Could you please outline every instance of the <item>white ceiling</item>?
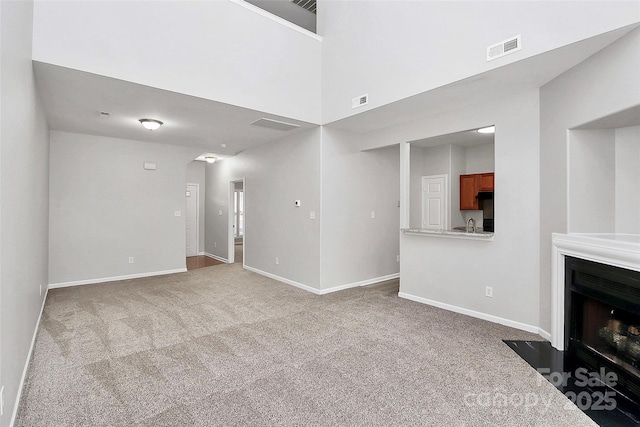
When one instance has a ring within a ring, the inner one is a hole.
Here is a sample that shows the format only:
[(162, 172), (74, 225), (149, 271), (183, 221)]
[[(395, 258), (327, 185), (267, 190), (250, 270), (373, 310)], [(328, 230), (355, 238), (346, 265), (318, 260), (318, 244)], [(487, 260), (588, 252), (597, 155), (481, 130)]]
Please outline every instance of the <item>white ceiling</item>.
[[(50, 129), (55, 130), (201, 148), (220, 157), (231, 156), (248, 149), (317, 126), (313, 124), (239, 107), (71, 69), (34, 61), (36, 81), (44, 106)], [(300, 125), (295, 130), (283, 131), (250, 125), (261, 117)], [(160, 129), (153, 131), (145, 130), (138, 121), (142, 118), (156, 119), (165, 123)], [(110, 118), (102, 118), (100, 112), (110, 112)]]
[[(311, 128), (317, 125), (257, 111), (66, 68), (34, 61), (36, 80), (43, 102), (50, 129), (56, 130), (201, 148), (222, 158)], [(440, 112), (451, 110), (541, 86), (635, 28), (635, 26), (620, 29), (466, 79), (328, 124), (328, 126), (359, 133), (371, 132), (397, 124), (419, 119)], [(288, 131), (275, 130), (250, 125), (261, 117), (296, 124), (301, 127)], [(165, 123), (158, 131), (147, 131), (138, 122), (139, 118), (159, 119)], [(110, 118), (101, 118), (100, 111), (111, 112)]]

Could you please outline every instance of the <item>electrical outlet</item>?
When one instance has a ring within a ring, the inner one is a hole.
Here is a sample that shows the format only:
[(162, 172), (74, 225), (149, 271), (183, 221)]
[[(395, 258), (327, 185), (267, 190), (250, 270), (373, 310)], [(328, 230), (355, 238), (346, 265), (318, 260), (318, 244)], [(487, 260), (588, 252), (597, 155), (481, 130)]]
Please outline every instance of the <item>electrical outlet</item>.
[(177, 210), (175, 211), (174, 212), (174, 216), (176, 217), (180, 217), (181, 215), (181, 211)]
[(316, 218), (316, 212), (314, 211), (310, 211), (310, 218), (311, 220), (315, 220)]
[(4, 413), (4, 387), (3, 385), (0, 389), (0, 415), (1, 417)]
[(218, 247), (217, 246), (217, 242), (214, 242), (214, 248)]
[(222, 209), (219, 209), (218, 211), (218, 215), (221, 216), (223, 215), (223, 213)]
[(397, 262), (400, 262), (400, 257), (398, 253), (397, 258)]
[(275, 259), (275, 264), (278, 265), (279, 265), (279, 259), (277, 256)]
[(375, 217), (375, 211), (371, 211), (370, 214), (371, 219), (374, 219)]
[(134, 263), (134, 257), (129, 257), (128, 261), (130, 264)]
[(489, 286), (486, 286), (485, 289), (485, 296), (488, 297), (492, 298), (493, 296), (493, 288)]

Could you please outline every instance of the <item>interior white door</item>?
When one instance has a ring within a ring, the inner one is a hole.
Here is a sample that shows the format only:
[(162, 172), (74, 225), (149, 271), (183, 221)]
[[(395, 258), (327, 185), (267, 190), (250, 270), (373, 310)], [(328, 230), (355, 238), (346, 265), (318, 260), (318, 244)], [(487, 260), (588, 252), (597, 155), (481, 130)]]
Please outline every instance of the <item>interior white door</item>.
[(447, 183), (447, 175), (436, 175), (432, 176), (422, 176), (422, 228), (429, 229), (446, 229), (448, 226), (448, 210)]
[(194, 256), (198, 255), (198, 241), (199, 225), (198, 220), (199, 190), (199, 186), (195, 184), (187, 184), (186, 189), (186, 256)]

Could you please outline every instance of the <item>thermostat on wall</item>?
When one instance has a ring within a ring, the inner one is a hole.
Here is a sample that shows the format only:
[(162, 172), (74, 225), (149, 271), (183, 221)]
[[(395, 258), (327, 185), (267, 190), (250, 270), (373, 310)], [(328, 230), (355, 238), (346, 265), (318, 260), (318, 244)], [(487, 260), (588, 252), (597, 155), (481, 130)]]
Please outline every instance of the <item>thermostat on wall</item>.
[(144, 162), (143, 166), (145, 170), (156, 170), (157, 168), (157, 167), (156, 163), (152, 162)]

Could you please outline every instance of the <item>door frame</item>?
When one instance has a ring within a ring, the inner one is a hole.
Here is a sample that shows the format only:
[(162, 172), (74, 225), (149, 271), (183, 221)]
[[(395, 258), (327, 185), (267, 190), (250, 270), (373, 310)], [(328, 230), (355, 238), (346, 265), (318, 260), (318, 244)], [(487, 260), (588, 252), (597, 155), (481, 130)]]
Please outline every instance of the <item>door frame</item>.
[[(185, 192), (187, 191), (186, 188), (189, 186), (196, 186), (196, 218), (195, 222), (196, 236), (196, 252), (195, 256), (201, 255), (199, 250), (200, 246), (199, 244), (200, 242), (200, 207), (200, 185), (197, 183), (191, 183), (187, 182), (185, 188)], [(185, 252), (185, 257), (192, 256), (186, 254), (186, 224), (187, 220), (186, 197), (185, 193)]]
[(244, 219), (243, 242), (243, 269), (245, 265), (245, 257), (244, 255), (247, 241), (246, 238), (247, 234), (246, 229), (246, 181), (244, 177), (229, 181), (228, 208), (228, 252), (227, 261), (231, 264), (235, 262), (235, 244), (234, 221), (233, 209), (234, 205), (235, 184), (242, 181), (244, 195), (243, 200), (245, 206), (243, 206)]

